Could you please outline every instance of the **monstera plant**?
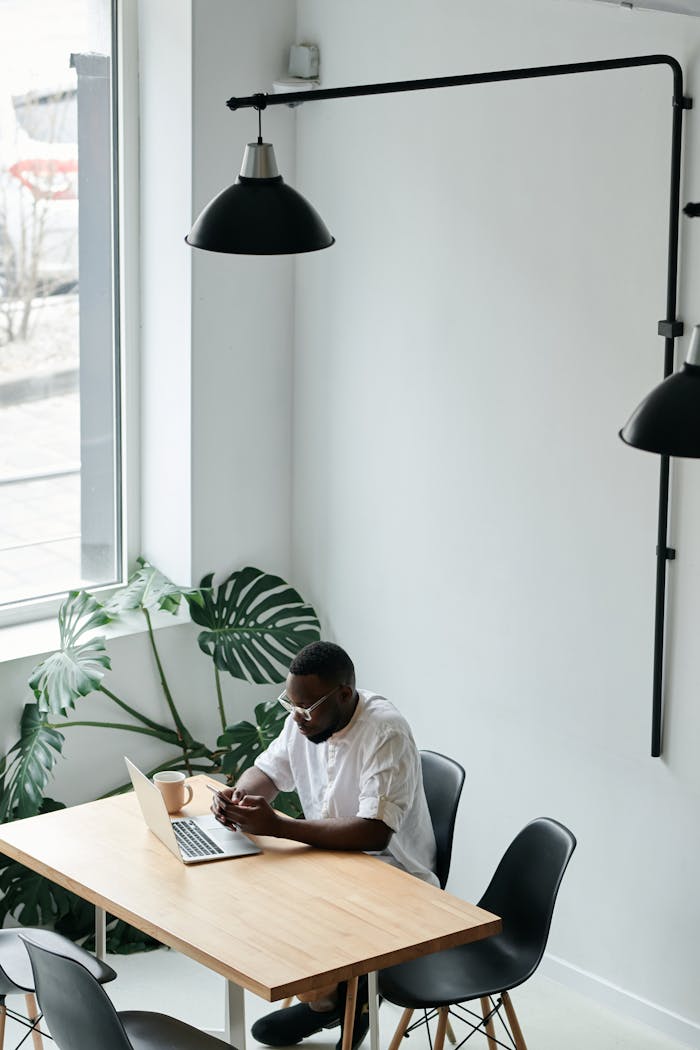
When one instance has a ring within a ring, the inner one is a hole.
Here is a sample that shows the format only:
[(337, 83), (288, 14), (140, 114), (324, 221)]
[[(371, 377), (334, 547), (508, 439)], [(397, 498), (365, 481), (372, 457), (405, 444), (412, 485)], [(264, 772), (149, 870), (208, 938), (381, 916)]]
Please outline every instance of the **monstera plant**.
[[(104, 731), (143, 734), (162, 742), (163, 758), (148, 774), (167, 768), (222, 776), (232, 784), (278, 734), (287, 714), (273, 699), (257, 704), (253, 721), (230, 722), (224, 706), (221, 673), (262, 686), (284, 681), (290, 661), (303, 646), (320, 637), (320, 625), (313, 607), (282, 579), (253, 567), (240, 568), (215, 587), (213, 573), (204, 577), (196, 590), (180, 588), (142, 558), (127, 585), (102, 602), (86, 591), (70, 592), (59, 613), (60, 648), (35, 667), (28, 682), (35, 699), (25, 705), (21, 718), (19, 739), (0, 761), (0, 821), (15, 820), (64, 807), (45, 794), (63, 747), (66, 731), (81, 725)], [(158, 610), (176, 615), (186, 601), (192, 621), (201, 628), (197, 640), (200, 649), (212, 660), (216, 703), (221, 731), (214, 746), (194, 738), (180, 712), (157, 647), (151, 616)], [(9, 914), (25, 925), (50, 925), (76, 940), (88, 940), (93, 924), (92, 907), (16, 862), (0, 856), (0, 926)], [(95, 632), (134, 611), (143, 615), (156, 671), (169, 716), (168, 723), (156, 721), (110, 689), (107, 684), (111, 664), (106, 636)], [(108, 950), (126, 952), (156, 946), (153, 940), (115, 919), (108, 926)], [(83, 708), (92, 693), (108, 699), (115, 709), (115, 720), (83, 718)], [(288, 792), (277, 797), (276, 806), (291, 815), (301, 816), (297, 795)], [(126, 785), (118, 783), (110, 794), (123, 790)]]

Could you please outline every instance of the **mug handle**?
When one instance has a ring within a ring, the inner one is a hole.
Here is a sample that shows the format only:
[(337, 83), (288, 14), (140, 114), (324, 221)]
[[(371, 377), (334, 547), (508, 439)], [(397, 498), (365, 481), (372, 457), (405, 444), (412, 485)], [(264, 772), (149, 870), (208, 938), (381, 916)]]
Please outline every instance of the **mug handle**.
[(183, 805), (187, 805), (191, 802), (193, 795), (193, 790), (191, 785), (185, 785), (185, 789), (188, 795)]

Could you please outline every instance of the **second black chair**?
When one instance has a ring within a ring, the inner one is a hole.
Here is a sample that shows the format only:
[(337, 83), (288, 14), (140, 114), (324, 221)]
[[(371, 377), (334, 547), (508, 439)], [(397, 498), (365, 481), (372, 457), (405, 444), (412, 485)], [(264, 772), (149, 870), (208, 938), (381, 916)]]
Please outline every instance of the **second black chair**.
[(230, 1050), (232, 1045), (172, 1017), (152, 1012), (138, 1011), (117, 1012), (109, 997), (89, 970), (73, 958), (41, 946), (35, 938), (23, 935), (31, 962), (39, 1004), (58, 1050), (179, 1050)]
[[(6, 1016), (31, 1030), (34, 1050), (42, 1050), (42, 1039), (39, 1027), (40, 1015), (36, 1002), (34, 980), (29, 957), (21, 935), (27, 935), (43, 946), (64, 952), (84, 964), (99, 983), (106, 983), (115, 979), (116, 973), (109, 965), (95, 958), (84, 949), (74, 944), (56, 932), (32, 928), (0, 930), (0, 1050), (3, 1050)], [(24, 1016), (17, 1011), (8, 1009), (5, 1001), (7, 995), (24, 994), (27, 1012)]]
[[(498, 1046), (514, 1045), (519, 1050), (527, 1049), (508, 991), (527, 981), (538, 967), (545, 949), (555, 902), (561, 881), (576, 844), (575, 836), (565, 827), (550, 818), (541, 818), (530, 823), (516, 836), (501, 860), (479, 906), (502, 917), (502, 933), (486, 939), (432, 954), (382, 971), (379, 975), (379, 992), (386, 1000), (405, 1009), (389, 1050), (398, 1050), (402, 1037), (412, 1030), (411, 1019), (415, 1010), (424, 1010), (427, 1018), (439, 1015), (434, 1050), (442, 1050), (450, 1013), (488, 1036), (490, 1050)], [(513, 1036), (510, 1044), (502, 1043), (496, 1035), (494, 1020), (501, 1019), (501, 1006), (505, 1013)], [(462, 1005), (476, 999), (481, 1005), (481, 1017)]]

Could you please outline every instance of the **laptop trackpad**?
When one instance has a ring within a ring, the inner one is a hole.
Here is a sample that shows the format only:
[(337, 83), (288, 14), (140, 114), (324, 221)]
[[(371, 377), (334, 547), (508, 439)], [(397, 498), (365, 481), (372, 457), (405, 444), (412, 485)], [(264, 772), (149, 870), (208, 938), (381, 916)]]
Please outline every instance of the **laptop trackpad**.
[(207, 814), (191, 818), (208, 836), (216, 841), (219, 845), (224, 846), (231, 844), (239, 843), (241, 839), (240, 833), (232, 831), (226, 828), (217, 821), (213, 814)]

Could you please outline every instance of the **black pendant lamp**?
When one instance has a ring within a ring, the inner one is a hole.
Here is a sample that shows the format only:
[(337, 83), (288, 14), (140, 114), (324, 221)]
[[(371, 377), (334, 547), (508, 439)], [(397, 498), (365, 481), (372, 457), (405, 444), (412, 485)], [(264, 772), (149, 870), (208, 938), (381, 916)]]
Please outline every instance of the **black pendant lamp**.
[(621, 431), (620, 436), (627, 444), (643, 450), (674, 457), (700, 458), (700, 326), (694, 326), (686, 360), (681, 369), (670, 376), (653, 389), (637, 408)]
[(285, 183), (278, 171), (273, 146), (259, 138), (257, 142), (247, 144), (240, 173), (235, 183), (222, 191), (204, 208), (185, 240), (192, 247), (220, 253), (258, 255), (306, 253), (330, 247), (335, 241), (320, 216), (301, 194)]

